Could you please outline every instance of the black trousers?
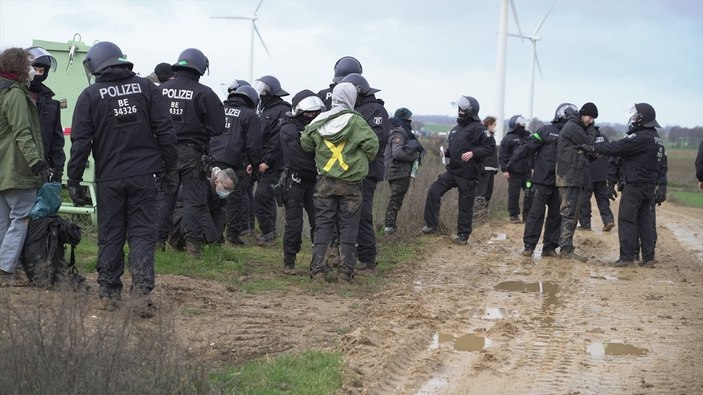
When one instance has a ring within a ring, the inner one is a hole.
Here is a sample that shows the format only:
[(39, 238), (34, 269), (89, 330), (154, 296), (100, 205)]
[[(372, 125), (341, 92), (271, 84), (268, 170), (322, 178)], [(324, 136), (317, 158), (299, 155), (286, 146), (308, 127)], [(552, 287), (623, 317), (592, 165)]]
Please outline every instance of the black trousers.
[(389, 180), (390, 192), (390, 197), (386, 208), (384, 222), (385, 227), (396, 228), (397, 226), (396, 219), (397, 221), (397, 215), (402, 206), (404, 198), (409, 188), (411, 181), (411, 176), (402, 178)]
[(256, 217), (259, 223), (260, 233), (265, 234), (275, 232), (275, 228), (277, 215), (277, 206), (275, 200), (275, 195), (274, 186), (278, 183), (281, 171), (273, 169), (268, 169), (265, 173), (260, 176), (257, 185), (255, 193), (256, 209)]
[(377, 253), (376, 244), (376, 238), (373, 221), (373, 203), (375, 191), (378, 182), (369, 178), (365, 178), (362, 183), (362, 204), (358, 229), (357, 244), (357, 253), (359, 261), (372, 265), (376, 263), (376, 257)]
[[(510, 217), (520, 217), (520, 203), (519, 203), (521, 191), (525, 191), (526, 187), (526, 183), (529, 179), (528, 175), (523, 175), (514, 173), (510, 173), (510, 177), (508, 180), (508, 211)], [(523, 219), (526, 219), (531, 208), (533, 199), (532, 194), (524, 193), (523, 204)]]
[(100, 297), (119, 297), (123, 287), (121, 277), (124, 272), (124, 245), (126, 240), (129, 246), (128, 264), (132, 279), (131, 292), (140, 295), (148, 295), (154, 287), (154, 251), (156, 242), (157, 228), (153, 215), (157, 208), (157, 190), (154, 176), (150, 174), (142, 175), (107, 181), (97, 182), (98, 218), (98, 258), (97, 267)]
[[(202, 171), (200, 167), (192, 167), (179, 170), (180, 182), (180, 186), (179, 193), (182, 197), (183, 203), (183, 215), (182, 219), (185, 232), (186, 241), (201, 245), (205, 241), (204, 230), (201, 219), (209, 214), (207, 203), (209, 183)], [(167, 195), (159, 191), (158, 202), (158, 216), (159, 220), (158, 233), (158, 241), (165, 242), (174, 226), (172, 218), (178, 196), (176, 194), (172, 195)]]
[(285, 215), (286, 221), (283, 242), (284, 255), (295, 255), (300, 252), (302, 243), (302, 234), (304, 222), (303, 209), (306, 212), (310, 226), (310, 236), (314, 245), (314, 233), (316, 225), (315, 214), (315, 203), (313, 198), (316, 180), (301, 180), (299, 183), (292, 181), (288, 194), (288, 200), (285, 204)]
[(583, 227), (591, 227), (591, 219), (592, 215), (591, 202), (591, 196), (595, 194), (596, 201), (603, 225), (614, 222), (613, 214), (609, 206), (609, 193), (606, 181), (597, 181), (599, 182), (594, 182), (584, 188), (580, 213), (579, 223)]
[(583, 191), (581, 187), (558, 187), (561, 201), (560, 207), (561, 223), (561, 232), (559, 240), (560, 251), (566, 253), (574, 251), (573, 238), (577, 224)]
[(636, 251), (640, 246), (643, 261), (647, 261), (654, 260), (655, 254), (655, 244), (654, 227), (652, 223), (653, 209), (654, 184), (644, 183), (627, 183), (623, 189), (620, 200), (618, 220), (618, 234), (620, 245), (620, 259), (629, 261), (633, 261), (636, 255)]
[(249, 193), (248, 193), (252, 178), (244, 169), (236, 172), (238, 178), (238, 182), (231, 194), (226, 199), (224, 208), (225, 212), (225, 224), (227, 239), (232, 240), (249, 228), (249, 214), (250, 208)]
[(439, 214), (442, 196), (448, 191), (456, 187), (459, 193), (458, 200), (457, 234), (469, 236), (472, 232), (473, 206), (476, 190), (477, 181), (456, 176), (449, 172), (445, 172), (432, 184), (428, 190), (424, 210), (424, 219), (426, 225), (433, 228), (437, 228), (439, 224)]
[(488, 170), (481, 171), (476, 191), (476, 198), (483, 197), (487, 204), (491, 199), (494, 187), (495, 171)]
[[(543, 250), (555, 250), (559, 245), (559, 239), (561, 228), (560, 201), (559, 192), (557, 187), (538, 184), (533, 184), (533, 203), (526, 220), (523, 239), (525, 249), (534, 250), (539, 240), (540, 235), (544, 222)], [(546, 223), (545, 220), (545, 212), (546, 214)]]

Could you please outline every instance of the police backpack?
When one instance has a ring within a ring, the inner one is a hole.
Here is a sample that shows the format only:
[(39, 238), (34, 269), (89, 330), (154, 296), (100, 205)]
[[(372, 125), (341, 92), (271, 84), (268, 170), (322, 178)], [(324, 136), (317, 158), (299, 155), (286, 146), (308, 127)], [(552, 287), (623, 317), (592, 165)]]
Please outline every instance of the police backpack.
[[(80, 275), (75, 267), (75, 254), (74, 249), (81, 239), (80, 227), (56, 215), (52, 215), (38, 219), (30, 221), (21, 257), (21, 263), (31, 286), (46, 288), (62, 285), (67, 285), (75, 290), (88, 288), (84, 277)], [(65, 258), (66, 248), (65, 244), (69, 244), (71, 249), (69, 262)]]

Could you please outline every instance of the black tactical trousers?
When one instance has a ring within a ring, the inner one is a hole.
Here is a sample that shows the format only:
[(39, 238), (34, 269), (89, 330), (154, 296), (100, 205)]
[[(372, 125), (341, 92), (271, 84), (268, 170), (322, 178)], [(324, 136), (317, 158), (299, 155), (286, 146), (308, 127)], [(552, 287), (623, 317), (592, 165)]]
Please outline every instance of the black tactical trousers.
[(573, 187), (558, 187), (561, 201), (560, 207), (561, 223), (561, 231), (559, 240), (560, 252), (565, 253), (573, 252), (574, 249), (573, 240), (574, 233), (576, 229), (583, 192), (581, 187)]
[(527, 193), (526, 188), (526, 183), (529, 179), (529, 176), (514, 173), (510, 173), (510, 177), (508, 180), (508, 211), (510, 217), (520, 217), (520, 205), (519, 203), (521, 191), (525, 191), (523, 202), (523, 219), (526, 219), (531, 208), (533, 198), (531, 193)]
[(480, 173), (480, 175), (476, 191), (476, 196), (477, 198), (481, 197), (485, 199), (486, 204), (490, 201), (494, 187), (495, 172), (491, 170), (485, 170)]
[(411, 182), (411, 178), (410, 176), (398, 179), (389, 180), (390, 192), (390, 196), (385, 213), (385, 227), (394, 228), (398, 227), (396, 223), (397, 215), (402, 206), (404, 198), (409, 188)]
[(357, 238), (362, 201), (361, 183), (349, 183), (328, 178), (323, 176), (318, 181), (315, 187), (314, 201), (315, 205), (315, 226), (313, 253), (311, 263), (311, 274), (328, 271), (325, 261), (327, 250), (335, 235), (335, 229), (339, 230), (340, 265), (338, 270), (343, 273), (352, 274), (356, 259), (356, 249), (355, 245)]
[(606, 181), (601, 181), (597, 182), (594, 182), (584, 188), (580, 213), (579, 223), (583, 227), (591, 227), (591, 219), (592, 215), (591, 202), (591, 196), (595, 194), (596, 201), (603, 225), (614, 222), (614, 218), (611, 210), (609, 206), (609, 193)]
[(359, 261), (372, 266), (376, 265), (376, 257), (377, 253), (376, 244), (376, 238), (373, 220), (373, 203), (375, 191), (378, 182), (369, 178), (365, 178), (362, 183), (362, 202), (357, 241), (357, 252)]
[(277, 216), (277, 206), (275, 200), (275, 195), (274, 186), (278, 183), (281, 171), (273, 169), (268, 169), (265, 173), (260, 175), (255, 192), (256, 208), (256, 217), (258, 221), (261, 234), (268, 234), (275, 231), (276, 220)]
[(315, 215), (315, 203), (313, 198), (315, 185), (315, 180), (301, 180), (299, 183), (292, 181), (288, 194), (288, 199), (285, 205), (285, 215), (286, 221), (283, 242), (284, 255), (295, 255), (300, 252), (302, 241), (302, 234), (304, 222), (303, 209), (307, 214), (310, 227), (310, 236), (314, 245)]
[[(540, 235), (544, 222), (543, 250), (555, 250), (559, 245), (559, 239), (561, 228), (561, 216), (559, 212), (560, 204), (559, 192), (557, 187), (538, 184), (533, 184), (533, 203), (526, 220), (523, 239), (525, 249), (534, 250), (539, 240)], [(545, 220), (545, 211), (546, 213), (546, 223)]]
[[(207, 198), (208, 190), (210, 186), (208, 181), (203, 174), (200, 166), (181, 169), (179, 169), (180, 183), (179, 193), (183, 201), (183, 215), (182, 219), (186, 240), (195, 244), (202, 245), (205, 240), (204, 233), (204, 229), (202, 225), (202, 218), (208, 215)], [(173, 230), (173, 214), (178, 196), (176, 194), (172, 195), (166, 195), (160, 191), (158, 199), (158, 214), (159, 218), (158, 237), (159, 242), (164, 241), (168, 238), (169, 233)]]
[(97, 182), (98, 216), (98, 258), (97, 267), (100, 297), (119, 297), (123, 287), (120, 277), (124, 272), (124, 245), (126, 240), (129, 246), (128, 264), (132, 279), (131, 292), (140, 295), (148, 295), (154, 287), (154, 252), (156, 241), (157, 228), (153, 215), (157, 208), (157, 191), (154, 176), (149, 174), (107, 181)]
[(252, 178), (244, 169), (236, 172), (238, 178), (238, 182), (231, 194), (226, 198), (225, 207), (225, 219), (226, 236), (228, 240), (232, 241), (244, 231), (249, 229), (249, 211), (250, 205), (248, 192)]
[(432, 228), (437, 228), (439, 224), (439, 214), (442, 196), (448, 191), (456, 187), (459, 193), (458, 200), (457, 234), (469, 236), (472, 232), (473, 206), (475, 196), (477, 181), (464, 178), (454, 175), (449, 172), (445, 172), (428, 188), (424, 212), (424, 220), (426, 225)]
[(618, 220), (618, 234), (620, 245), (620, 259), (628, 261), (633, 261), (635, 257), (638, 246), (641, 247), (642, 259), (644, 261), (654, 260), (655, 255), (654, 244), (655, 246), (654, 232), (652, 222), (653, 208), (654, 184), (646, 183), (627, 183), (623, 189), (620, 200)]

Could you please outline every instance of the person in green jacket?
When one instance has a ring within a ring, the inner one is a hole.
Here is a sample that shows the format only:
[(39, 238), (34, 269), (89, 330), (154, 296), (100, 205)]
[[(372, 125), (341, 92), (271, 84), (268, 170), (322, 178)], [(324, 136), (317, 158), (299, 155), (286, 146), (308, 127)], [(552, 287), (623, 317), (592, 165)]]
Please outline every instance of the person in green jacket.
[(0, 153), (0, 230), (0, 285), (11, 285), (14, 280), (13, 272), (17, 266), (28, 228), (28, 216), (36, 198), (36, 190), (49, 178), (51, 171), (44, 157), (39, 114), (28, 89), (28, 82), (34, 78), (34, 69), (30, 66), (30, 54), (22, 48), (9, 48), (0, 53)]
[(320, 114), (305, 128), (301, 136), (301, 148), (308, 152), (314, 151), (316, 166), (319, 174), (314, 194), (316, 225), (311, 266), (311, 278), (315, 280), (324, 280), (329, 270), (324, 261), (326, 253), (335, 233), (335, 228), (339, 230), (341, 262), (337, 276), (337, 280), (350, 282), (354, 274), (353, 268), (356, 261), (356, 244), (362, 199), (361, 184), (368, 173), (370, 161), (374, 160), (379, 148), (379, 142), (376, 135), (362, 116), (353, 110), (357, 95), (356, 87), (349, 83), (340, 83), (335, 86), (332, 93), (332, 110)]

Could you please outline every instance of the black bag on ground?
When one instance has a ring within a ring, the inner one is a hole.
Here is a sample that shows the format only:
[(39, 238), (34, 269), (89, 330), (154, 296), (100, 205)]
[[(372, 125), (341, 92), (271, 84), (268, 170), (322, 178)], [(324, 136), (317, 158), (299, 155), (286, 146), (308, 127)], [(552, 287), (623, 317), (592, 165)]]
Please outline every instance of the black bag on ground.
[[(26, 275), (31, 285), (46, 288), (64, 284), (76, 289), (85, 288), (85, 278), (79, 274), (75, 266), (75, 254), (74, 249), (81, 239), (80, 227), (56, 215), (51, 215), (46, 217), (30, 221), (26, 238), (21, 256), (21, 261)], [(71, 249), (70, 260), (65, 259), (66, 248), (65, 244), (69, 244)]]

